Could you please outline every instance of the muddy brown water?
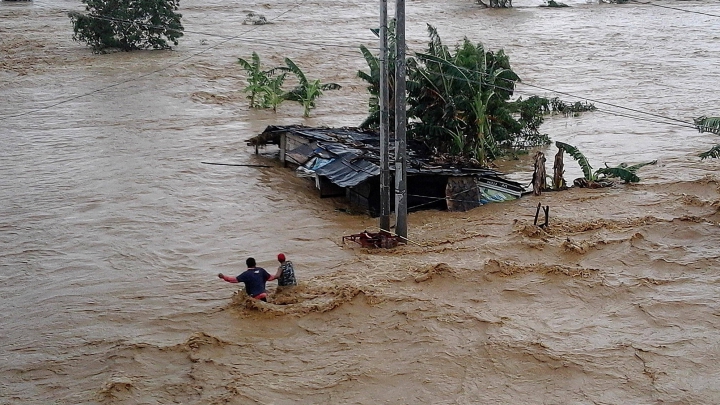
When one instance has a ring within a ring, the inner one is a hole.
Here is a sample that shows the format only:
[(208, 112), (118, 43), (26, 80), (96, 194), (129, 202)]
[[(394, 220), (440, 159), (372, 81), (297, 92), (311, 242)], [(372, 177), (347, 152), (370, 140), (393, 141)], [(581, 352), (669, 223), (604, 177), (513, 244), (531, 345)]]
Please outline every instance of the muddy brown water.
[[(543, 9), (538, 2), (518, 0), (513, 10), (485, 10), (468, 0), (407, 2), (409, 51), (424, 49), (427, 22), (435, 25), (448, 46), (465, 36), (492, 49), (504, 48), (524, 83), (518, 94), (555, 96), (548, 89), (596, 100), (599, 111), (576, 118), (552, 117), (542, 128), (553, 138), (579, 146), (594, 166), (658, 159), (659, 164), (641, 169), (642, 183), (599, 190), (573, 190), (483, 207), (464, 213), (425, 211), (409, 215), (410, 245), (379, 253), (341, 244), (341, 236), (376, 227), (376, 219), (344, 213), (340, 201), (318, 199), (311, 185), (280, 167), (262, 168), (209, 166), (202, 161), (247, 164), (273, 164), (246, 147), (244, 141), (271, 124), (354, 126), (363, 120), (367, 97), (355, 73), (366, 65), (356, 47), (376, 44), (369, 29), (377, 25), (378, 3), (357, 1), (181, 2), (186, 33), (175, 51), (95, 55), (72, 39), (67, 11), (83, 9), (78, 1), (0, 2), (0, 190), (0, 403), (115, 404), (465, 403), (710, 404), (719, 403), (720, 249), (720, 163), (696, 158), (719, 139), (687, 126), (695, 116), (720, 114), (718, 52), (720, 4), (710, 0), (617, 6), (569, 1), (573, 8)], [(325, 93), (309, 119), (301, 119), (301, 107), (284, 103), (277, 113), (248, 110), (236, 57), (248, 58), (254, 50), (273, 67), (289, 56), (311, 77), (341, 83), (344, 89)], [(249, 303), (216, 273), (239, 273), (248, 255), (272, 271), (279, 251), (294, 261), (302, 285), (295, 291), (272, 296), (270, 304)], [(525, 160), (498, 163), (516, 179), (529, 183), (531, 163)], [(537, 203), (551, 206), (550, 227), (543, 231), (531, 225)], [(241, 24), (248, 10), (263, 14), (275, 23), (255, 27)], [(566, 159), (567, 179), (581, 175), (577, 165)]]

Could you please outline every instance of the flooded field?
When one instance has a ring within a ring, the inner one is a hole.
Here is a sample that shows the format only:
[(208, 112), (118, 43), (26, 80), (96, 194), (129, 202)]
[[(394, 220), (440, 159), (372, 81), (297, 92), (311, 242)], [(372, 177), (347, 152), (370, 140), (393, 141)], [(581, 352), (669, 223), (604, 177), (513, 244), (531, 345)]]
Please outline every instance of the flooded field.
[[(366, 117), (367, 93), (356, 71), (368, 69), (357, 47), (378, 45), (370, 29), (377, 26), (379, 4), (365, 1), (180, 2), (186, 33), (174, 51), (96, 54), (73, 40), (68, 11), (83, 9), (78, 0), (38, 1), (0, 3), (0, 107), (0, 404), (227, 404), (359, 403), (506, 404), (715, 404), (720, 402), (720, 348), (716, 332), (720, 326), (720, 162), (696, 157), (720, 141), (719, 137), (692, 129), (692, 118), (720, 115), (718, 52), (720, 4), (710, 0), (618, 5), (569, 0), (570, 9), (539, 8), (540, 1), (516, 0), (514, 10), (486, 10), (470, 0), (407, 2), (407, 36), (410, 53), (426, 47), (426, 23), (434, 25), (448, 46), (466, 37), (494, 49), (503, 48), (523, 81), (517, 95), (558, 96), (567, 101), (590, 99), (599, 109), (576, 118), (550, 117), (542, 128), (552, 138), (578, 146), (594, 166), (659, 160), (639, 172), (641, 183), (598, 190), (575, 189), (486, 206), (464, 213), (422, 211), (409, 214), (409, 245), (386, 251), (370, 251), (342, 243), (342, 236), (377, 227), (377, 219), (345, 213), (339, 200), (319, 199), (312, 185), (247, 147), (245, 141), (269, 125), (356, 126)], [(271, 67), (290, 57), (311, 77), (342, 84), (342, 90), (326, 92), (309, 118), (303, 120), (301, 106), (284, 103), (277, 113), (248, 109), (238, 57), (249, 58), (254, 50)], [(294, 262), (301, 285), (293, 292), (272, 296), (268, 304), (245, 301), (236, 286), (220, 281), (216, 273), (239, 274), (248, 255), (273, 272), (279, 251)], [(497, 162), (515, 181), (530, 182), (531, 161)], [(531, 225), (538, 202), (551, 207), (550, 227), (542, 230)], [(242, 25), (249, 10), (265, 15), (272, 25)], [(203, 161), (273, 166), (265, 168), (203, 165)], [(582, 173), (569, 157), (565, 163), (569, 181)]]

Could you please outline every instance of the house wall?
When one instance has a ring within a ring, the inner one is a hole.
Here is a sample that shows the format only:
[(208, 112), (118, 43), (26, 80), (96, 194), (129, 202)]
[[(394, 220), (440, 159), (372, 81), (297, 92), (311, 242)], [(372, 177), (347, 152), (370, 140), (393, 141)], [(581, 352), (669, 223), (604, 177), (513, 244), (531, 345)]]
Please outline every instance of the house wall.
[(449, 177), (445, 191), (448, 211), (466, 211), (480, 206), (479, 197), (479, 191), (476, 177), (465, 176)]
[(304, 144), (307, 145), (313, 144), (314, 142), (303, 137), (297, 136), (290, 132), (286, 132), (281, 135), (280, 146), (280, 161), (286, 166), (290, 164), (296, 167), (297, 163), (293, 161), (289, 161), (287, 158), (287, 151), (290, 151)]
[[(371, 178), (360, 184), (346, 189), (346, 197), (351, 206), (355, 209), (366, 213), (373, 217), (380, 216), (379, 176), (374, 178)], [(391, 197), (391, 205), (394, 198)]]
[(446, 194), (445, 192), (448, 181), (448, 177), (442, 175), (419, 174), (408, 176), (407, 180), (408, 208), (409, 211), (425, 209), (436, 209), (443, 210), (447, 209)]
[[(443, 210), (447, 209), (446, 190), (448, 180), (448, 176), (432, 175), (415, 175), (408, 176), (407, 183), (408, 205), (408, 211), (427, 209), (436, 209)], [(370, 179), (352, 188), (348, 188), (346, 196), (349, 202), (354, 208), (367, 213), (373, 217), (379, 216), (380, 212), (380, 191), (379, 176)], [(394, 179), (391, 179), (391, 192), (390, 199), (391, 211), (394, 211), (395, 200)]]
[(315, 176), (318, 178), (318, 182), (316, 183), (319, 187), (320, 198), (342, 196), (346, 196), (346, 189), (342, 187), (336, 185), (323, 176)]

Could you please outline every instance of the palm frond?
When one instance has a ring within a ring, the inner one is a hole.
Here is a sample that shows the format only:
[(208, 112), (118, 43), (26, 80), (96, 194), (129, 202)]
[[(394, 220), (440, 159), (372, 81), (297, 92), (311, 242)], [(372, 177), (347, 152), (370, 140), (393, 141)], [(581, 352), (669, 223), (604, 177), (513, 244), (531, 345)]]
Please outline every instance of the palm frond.
[(377, 83), (374, 82), (374, 78), (365, 72), (361, 71), (358, 71), (357, 77), (367, 82), (373, 86)]
[(289, 68), (281, 66), (280, 67), (276, 67), (268, 70), (264, 72), (267, 76), (275, 76), (279, 73), (277, 72), (290, 72)]
[(286, 57), (284, 60), (290, 72), (294, 73), (297, 77), (300, 83), (300, 87), (305, 87), (308, 85), (308, 81), (305, 75), (299, 67), (290, 59)]
[(285, 99), (289, 101), (302, 102), (304, 98), (305, 93), (303, 88), (297, 87), (296, 87), (291, 90), (285, 93)]
[(592, 168), (584, 155), (575, 147), (571, 145), (558, 141), (556, 141), (556, 146), (560, 149), (562, 149), (566, 152), (577, 161), (583, 171), (584, 175), (587, 180), (593, 180), (594, 178), (592, 171)]
[(370, 74), (373, 75), (377, 72), (379, 74), (380, 67), (379, 64), (379, 60), (368, 48), (361, 44), (360, 49), (369, 67), (371, 72)]
[(252, 70), (252, 66), (249, 62), (242, 58), (238, 58), (238, 64), (240, 64), (243, 69), (247, 71), (251, 71)]
[(422, 53), (416, 53), (416, 57), (417, 57), (425, 62), (429, 61), (434, 62), (442, 66), (450, 67), (450, 70), (443, 73), (445, 76), (449, 76), (457, 78), (463, 78), (466, 82), (470, 83), (471, 82), (465, 73), (466, 69), (461, 68), (454, 64), (448, 60), (434, 55)]
[(597, 175), (600, 174), (604, 175), (608, 177), (616, 177), (620, 178), (627, 183), (630, 182), (639, 182), (640, 178), (632, 171), (631, 171), (626, 167), (609, 167), (598, 169), (595, 174)]
[(448, 58), (448, 52), (447, 48), (443, 45), (440, 37), (437, 31), (437, 29), (429, 24), (427, 24), (428, 33), (430, 38), (429, 48), (428, 51), (432, 54), (444, 58)]
[(700, 154), (699, 157), (703, 160), (709, 158), (720, 158), (720, 145), (717, 145), (705, 152)]
[(720, 117), (710, 117), (702, 116), (694, 120), (695, 125), (699, 132), (703, 133), (704, 132), (709, 132), (720, 135)]
[(625, 167), (628, 170), (634, 173), (640, 168), (649, 165), (655, 165), (657, 162), (657, 160), (653, 160), (653, 161), (642, 163), (637, 164), (629, 166), (626, 164), (621, 165), (621, 167)]

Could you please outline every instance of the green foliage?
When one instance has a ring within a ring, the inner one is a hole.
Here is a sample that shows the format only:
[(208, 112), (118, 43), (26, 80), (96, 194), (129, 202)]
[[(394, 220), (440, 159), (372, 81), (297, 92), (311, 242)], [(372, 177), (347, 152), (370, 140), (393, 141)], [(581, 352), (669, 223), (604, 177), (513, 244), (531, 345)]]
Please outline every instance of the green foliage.
[(626, 183), (633, 182), (639, 182), (640, 178), (636, 174), (637, 170), (642, 167), (649, 165), (654, 165), (658, 162), (656, 160), (648, 162), (642, 163), (629, 166), (627, 163), (622, 163), (616, 167), (609, 167), (607, 166), (596, 171), (595, 176), (602, 174), (606, 177), (617, 177), (621, 179)]
[[(556, 98), (550, 99), (534, 96), (527, 99), (520, 98), (512, 101), (515, 85), (520, 79), (511, 68), (508, 56), (501, 49), (495, 52), (486, 50), (482, 44), (473, 44), (466, 38), (452, 49), (444, 45), (436, 29), (428, 24), (428, 46), (425, 52), (417, 53), (407, 60), (407, 71), (408, 137), (424, 143), (432, 150), (439, 154), (449, 153), (467, 159), (476, 159), (484, 164), (502, 155), (515, 153), (519, 150), (550, 143), (549, 137), (539, 132), (546, 114), (559, 113), (576, 115), (583, 111), (591, 111), (595, 109), (594, 105), (581, 103), (567, 104)], [(360, 127), (378, 128), (379, 124), (379, 94), (380, 60), (366, 48), (360, 48), (370, 69), (369, 73), (361, 71), (357, 75), (367, 82), (370, 95), (369, 115)], [(390, 91), (390, 119), (394, 123), (394, 55), (390, 55), (389, 81)], [(388, 43), (394, 45), (394, 25), (391, 24)]]
[(596, 170), (596, 176), (600, 174), (604, 175), (607, 177), (616, 177), (620, 178), (626, 182), (639, 182), (640, 179), (634, 172), (630, 171), (623, 167), (607, 167)]
[(699, 157), (703, 160), (709, 158), (720, 158), (720, 145), (715, 146), (709, 150), (700, 154)]
[[(512, 135), (508, 138), (512, 140), (507, 145), (517, 150), (530, 148), (530, 147), (549, 144), (550, 140), (547, 134), (542, 134), (539, 130), (541, 125), (544, 121), (544, 115), (552, 113), (549, 100), (545, 98), (536, 96), (532, 96), (527, 99), (519, 98), (507, 106), (509, 110), (514, 115), (510, 117), (505, 117), (502, 121), (511, 125)], [(515, 116), (515, 122), (512, 121)]]
[(609, 178), (616, 177), (622, 179), (625, 183), (634, 182), (639, 182), (640, 180), (636, 173), (639, 168), (649, 165), (657, 164), (657, 160), (633, 165), (622, 163), (616, 167), (611, 167), (607, 166), (598, 170), (593, 173), (592, 168), (586, 158), (576, 147), (562, 142), (556, 141), (556, 146), (566, 152), (577, 161), (583, 171), (584, 179), (588, 182), (596, 182), (600, 181), (604, 178)]
[[(696, 127), (700, 133), (709, 132), (720, 135), (720, 117), (710, 117), (702, 116), (694, 120), (694, 122)], [(709, 158), (720, 158), (720, 145), (717, 145), (709, 150), (700, 154), (699, 156), (703, 160)]]
[(653, 161), (637, 164), (629, 166), (625, 163), (620, 163), (619, 167), (625, 168), (633, 173), (634, 173), (640, 168), (650, 165), (655, 165), (657, 162), (657, 160), (653, 160)]
[(552, 112), (556, 112), (561, 113), (565, 116), (579, 116), (583, 112), (593, 111), (597, 110), (594, 104), (585, 102), (578, 101), (570, 104), (563, 101), (556, 97), (549, 100), (550, 108)]
[(702, 116), (694, 120), (695, 125), (699, 132), (701, 133), (705, 132), (709, 132), (720, 135), (720, 117), (710, 117)]
[(81, 0), (85, 5), (86, 14), (74, 12), (69, 13), (73, 26), (73, 40), (83, 42), (92, 47), (94, 53), (105, 52), (110, 49), (129, 51), (143, 49), (171, 49), (170, 43), (177, 46), (179, 38), (183, 36), (182, 15), (176, 12), (179, 7), (179, 0)]
[(487, 3), (486, 3), (482, 0), (476, 0), (478, 4), (479, 4), (487, 8), (511, 8), (512, 6), (512, 0), (485, 0), (489, 2)]
[(458, 134), (463, 134), (463, 149), (458, 153), (463, 157), (477, 160), (484, 164), (500, 155), (502, 148), (511, 146), (515, 137), (528, 127), (512, 116), (518, 109), (509, 102), (514, 91), (514, 87), (519, 78), (510, 68), (509, 59), (502, 50), (495, 52), (485, 50), (482, 44), (472, 44), (467, 38), (453, 50), (444, 45), (436, 29), (428, 24), (429, 44), (426, 52), (417, 54), (408, 60), (407, 100), (409, 124), (408, 133), (413, 139), (421, 141), (440, 153), (451, 152), (450, 145), (457, 145)]
[(261, 105), (265, 108), (272, 108), (275, 113), (278, 106), (287, 98), (287, 94), (282, 87), (286, 77), (286, 73), (282, 73), (268, 80), (260, 89), (262, 96), (263, 104)]
[(250, 62), (242, 58), (238, 58), (238, 62), (247, 75), (248, 86), (243, 90), (245, 93), (249, 93), (247, 97), (250, 101), (250, 108), (263, 108), (266, 104), (262, 96), (270, 84), (273, 72), (270, 70), (266, 71), (262, 70), (260, 58), (256, 52), (253, 52)]
[[(378, 129), (380, 126), (380, 75), (381, 63), (378, 57), (374, 55), (364, 45), (360, 45), (360, 49), (370, 69), (369, 73), (362, 71), (358, 71), (357, 76), (368, 84), (367, 89), (370, 95), (368, 103), (368, 117), (360, 124), (360, 128)], [(389, 122), (394, 124), (395, 118), (394, 102), (395, 84), (395, 75), (394, 77), (396, 53), (395, 49), (396, 41), (395, 33), (396, 21), (392, 18), (388, 23), (387, 31), (388, 37), (387, 41), (388, 49), (388, 99), (391, 100), (388, 107), (389, 117)], [(379, 29), (373, 29), (372, 32), (379, 37)]]
[(560, 149), (562, 149), (577, 161), (580, 166), (582, 170), (586, 180), (590, 181), (594, 181), (598, 178), (593, 172), (591, 167), (586, 157), (575, 147), (571, 145), (558, 141), (556, 141), (556, 146)]
[(289, 58), (285, 58), (285, 62), (288, 70), (296, 75), (299, 83), (294, 89), (286, 94), (285, 99), (299, 102), (304, 108), (304, 117), (309, 117), (309, 112), (316, 106), (315, 102), (318, 97), (322, 96), (323, 92), (327, 90), (335, 90), (342, 87), (335, 83), (323, 83), (318, 79), (312, 81), (308, 80), (300, 68)]
[[(340, 85), (333, 83), (322, 84), (320, 80), (309, 81), (299, 67), (289, 58), (285, 58), (286, 66), (263, 70), (260, 59), (257, 53), (253, 52), (250, 62), (238, 57), (238, 62), (247, 75), (248, 86), (243, 89), (250, 101), (250, 108), (271, 108), (276, 112), (278, 106), (285, 100), (297, 101), (304, 106), (304, 116), (308, 118), (310, 109), (314, 108), (316, 99), (322, 95), (323, 91), (339, 89)], [(283, 87), (288, 72), (294, 73), (298, 80), (298, 85), (291, 91), (285, 91)]]

